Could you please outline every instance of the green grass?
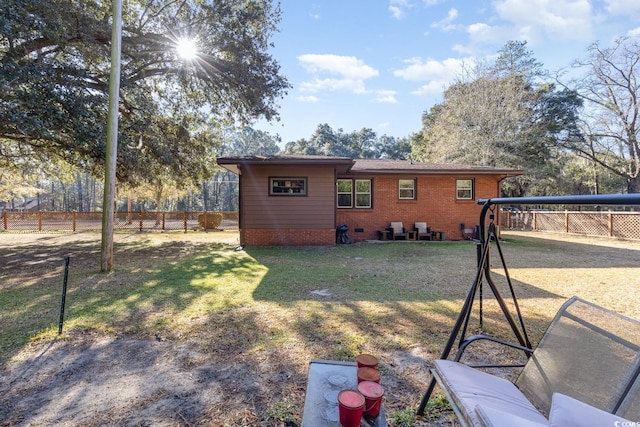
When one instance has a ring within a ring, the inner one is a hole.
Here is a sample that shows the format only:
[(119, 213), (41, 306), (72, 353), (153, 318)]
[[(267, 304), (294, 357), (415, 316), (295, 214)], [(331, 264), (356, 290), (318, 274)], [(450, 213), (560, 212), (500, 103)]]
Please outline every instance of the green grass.
[[(215, 235), (194, 236), (179, 234), (139, 234), (117, 238), (114, 272), (107, 274), (99, 273), (99, 239), (41, 237), (30, 243), (0, 241), (0, 365), (4, 365), (31, 344), (56, 338), (64, 255), (71, 255), (68, 295), (63, 340), (90, 331), (193, 343), (218, 363), (235, 359), (272, 367), (277, 377), (285, 366), (296, 366), (297, 379), (276, 384), (270, 401), (263, 403), (264, 417), (280, 421), (299, 416), (306, 369), (309, 359), (353, 360), (361, 352), (411, 359), (413, 350), (419, 350), (416, 360), (438, 358), (476, 273), (476, 246), (469, 242), (431, 242), (340, 245), (336, 247), (252, 247), (236, 251), (236, 245), (215, 242)], [(637, 260), (640, 244), (630, 244), (628, 248), (596, 246), (591, 242), (571, 243), (507, 235), (502, 245), (533, 343), (537, 341), (559, 305), (573, 293), (637, 318), (638, 308), (623, 296), (633, 294), (640, 284)], [(410, 373), (396, 373), (397, 365), (382, 373), (394, 381), (384, 403), (393, 425), (411, 425), (425, 380)], [(485, 304), (485, 329), (510, 339), (507, 325), (489, 295)], [(446, 402), (435, 399), (426, 410), (432, 418), (447, 410)], [(493, 250), (495, 277), (502, 287), (505, 275), (500, 271), (497, 251)]]

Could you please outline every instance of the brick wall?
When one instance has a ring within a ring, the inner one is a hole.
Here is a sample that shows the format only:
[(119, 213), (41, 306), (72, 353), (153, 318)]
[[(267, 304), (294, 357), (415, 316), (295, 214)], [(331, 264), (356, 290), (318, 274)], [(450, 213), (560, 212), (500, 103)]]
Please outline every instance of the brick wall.
[(373, 184), (373, 207), (369, 209), (337, 209), (336, 223), (349, 225), (349, 235), (352, 240), (378, 239), (378, 230), (383, 230), (393, 221), (401, 221), (406, 228), (413, 229), (414, 222), (425, 222), (433, 229), (446, 232), (446, 240), (461, 240), (463, 236), (460, 226), (464, 222), (465, 228), (472, 229), (478, 222), (481, 207), (475, 200), (481, 198), (493, 198), (498, 196), (498, 178), (491, 176), (469, 177), (458, 177), (463, 179), (474, 178), (474, 200), (468, 201), (456, 200), (456, 176), (417, 176), (416, 200), (398, 200), (398, 180), (400, 176), (374, 177)]
[(293, 246), (310, 245), (317, 245), (326, 246), (335, 245), (336, 239), (336, 229), (244, 229), (240, 231), (240, 239), (241, 245), (246, 246), (281, 245)]
[[(460, 225), (464, 224), (466, 229), (474, 229), (478, 221), (481, 208), (474, 200), (482, 198), (494, 198), (499, 196), (499, 176), (427, 176), (388, 175), (373, 177), (373, 192), (372, 209), (335, 209), (335, 225), (345, 224), (349, 226), (348, 234), (352, 241), (378, 239), (378, 231), (388, 227), (390, 222), (401, 221), (407, 229), (413, 229), (415, 222), (425, 222), (433, 229), (446, 233), (446, 240), (462, 240), (463, 236)], [(335, 228), (320, 228), (301, 227), (294, 229), (262, 228), (240, 229), (240, 244), (249, 246), (266, 245), (335, 245)], [(416, 178), (416, 200), (398, 200), (398, 181), (401, 178)], [(456, 199), (456, 179), (474, 179), (474, 199), (469, 201)], [(324, 203), (335, 203), (330, 199)], [(309, 214), (304, 217), (309, 220)]]

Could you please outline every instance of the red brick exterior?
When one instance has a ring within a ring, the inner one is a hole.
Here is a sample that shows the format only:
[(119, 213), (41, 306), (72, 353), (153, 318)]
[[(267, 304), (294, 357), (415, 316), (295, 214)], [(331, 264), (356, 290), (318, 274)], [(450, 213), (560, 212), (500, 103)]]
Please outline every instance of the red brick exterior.
[(240, 229), (240, 240), (243, 245), (250, 246), (272, 245), (287, 246), (302, 246), (307, 245), (326, 246), (335, 245), (336, 241), (336, 229), (306, 229), (302, 230), (298, 229)]
[[(473, 229), (478, 222), (481, 207), (475, 200), (481, 198), (493, 198), (499, 196), (499, 178), (495, 176), (462, 177), (446, 176), (416, 176), (416, 200), (399, 200), (398, 195), (398, 178), (407, 179), (407, 176), (393, 176), (388, 175), (373, 177), (373, 205), (371, 209), (337, 209), (336, 223), (349, 225), (349, 235), (352, 240), (369, 240), (378, 238), (378, 230), (382, 230), (394, 221), (401, 221), (406, 229), (413, 229), (415, 222), (425, 222), (434, 230), (446, 232), (446, 240), (462, 240), (463, 236), (460, 225), (464, 224), (466, 229)], [(470, 179), (474, 179), (474, 200), (456, 200), (456, 179)]]
[[(223, 159), (219, 162), (240, 175), (240, 244), (246, 246), (271, 245), (336, 245), (336, 226), (346, 224), (349, 228), (348, 234), (352, 241), (378, 239), (378, 232), (388, 227), (391, 222), (402, 222), (406, 229), (412, 230), (415, 222), (426, 222), (428, 226), (446, 236), (446, 240), (459, 240), (465, 238), (460, 224), (472, 234), (478, 221), (481, 208), (475, 200), (499, 197), (501, 180), (509, 176), (516, 176), (522, 172), (490, 168), (421, 164), (403, 161), (381, 160), (358, 160), (314, 156), (284, 157), (275, 156), (271, 158), (256, 157)], [(337, 208), (337, 179), (371, 180), (371, 208)], [(270, 185), (275, 178), (285, 179), (303, 179), (306, 187), (304, 194), (290, 196), (272, 193)], [(458, 179), (473, 180), (472, 200), (457, 200), (456, 185)], [(414, 200), (399, 199), (399, 179), (415, 181)]]

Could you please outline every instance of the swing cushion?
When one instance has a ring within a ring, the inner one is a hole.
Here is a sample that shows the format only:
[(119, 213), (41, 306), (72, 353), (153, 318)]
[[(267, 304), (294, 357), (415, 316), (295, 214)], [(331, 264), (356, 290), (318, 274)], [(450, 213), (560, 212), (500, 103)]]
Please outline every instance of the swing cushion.
[[(510, 425), (506, 420), (520, 418), (533, 426), (547, 426), (547, 421), (518, 389), (514, 384), (509, 381), (457, 362), (442, 359), (434, 361), (432, 373), (437, 378), (453, 407), (458, 409), (456, 413), (458, 417), (466, 421), (466, 425), (479, 426), (488, 425)], [(501, 417), (506, 424), (495, 424)], [(481, 422), (480, 412), (482, 418), (490, 423)]]
[[(547, 424), (544, 417), (549, 414), (551, 425), (567, 427), (590, 425), (575, 421), (568, 425), (569, 414), (580, 412), (582, 405), (594, 414), (592, 421), (606, 417), (612, 421), (623, 419), (640, 420), (640, 322), (578, 298), (574, 297), (563, 304), (516, 380), (516, 384), (459, 362), (443, 359), (434, 361), (432, 372), (463, 426), (503, 426), (498, 422), (501, 416), (505, 419), (523, 418), (522, 423), (512, 425)], [(517, 348), (515, 344), (497, 340), (491, 341), (491, 337), (475, 335), (460, 345), (456, 360), (461, 360), (471, 343), (483, 340)]]

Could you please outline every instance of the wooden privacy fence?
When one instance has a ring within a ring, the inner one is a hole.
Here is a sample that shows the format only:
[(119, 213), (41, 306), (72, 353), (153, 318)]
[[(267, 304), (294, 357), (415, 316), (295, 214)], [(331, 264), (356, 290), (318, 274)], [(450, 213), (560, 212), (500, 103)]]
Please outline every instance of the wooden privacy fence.
[[(114, 212), (114, 230), (164, 231), (179, 230), (186, 232), (190, 230), (238, 230), (238, 211), (216, 212), (222, 215), (222, 219), (218, 225), (207, 224), (207, 220), (211, 221), (212, 212), (159, 212), (140, 211), (136, 212)], [(3, 212), (1, 230), (6, 231), (38, 232), (53, 231), (57, 232), (62, 231), (100, 231), (102, 227), (102, 212), (56, 212), (39, 211), (35, 212)]]
[(538, 212), (534, 211), (512, 212), (502, 211), (500, 215), (500, 224), (503, 229), (556, 232), (581, 235), (640, 240), (640, 212), (620, 212), (606, 211), (596, 212), (562, 211)]

